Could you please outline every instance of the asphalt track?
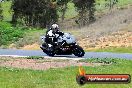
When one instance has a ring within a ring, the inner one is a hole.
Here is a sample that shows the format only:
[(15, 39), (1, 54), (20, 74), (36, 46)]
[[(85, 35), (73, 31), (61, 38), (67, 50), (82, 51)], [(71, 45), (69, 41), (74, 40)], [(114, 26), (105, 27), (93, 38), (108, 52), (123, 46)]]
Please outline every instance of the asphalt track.
[(77, 57), (73, 55), (65, 55), (61, 56), (57, 55), (59, 56), (50, 57), (43, 53), (42, 50), (25, 50), (11, 49), (0, 49), (0, 56), (6, 56), (21, 57), (36, 56), (41, 56), (49, 58), (53, 58), (54, 60), (54, 58), (61, 59), (71, 59), (75, 60), (89, 58), (117, 58), (128, 59), (132, 59), (132, 54), (126, 53), (116, 53), (102, 52), (86, 52), (84, 57), (80, 58)]

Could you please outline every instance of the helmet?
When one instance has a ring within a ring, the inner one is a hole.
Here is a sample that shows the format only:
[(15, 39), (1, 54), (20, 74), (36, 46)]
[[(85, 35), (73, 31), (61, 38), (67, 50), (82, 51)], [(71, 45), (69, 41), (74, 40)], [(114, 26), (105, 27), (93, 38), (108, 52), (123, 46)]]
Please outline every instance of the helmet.
[(54, 32), (56, 32), (59, 28), (60, 27), (56, 24), (52, 24), (52, 26), (51, 27)]

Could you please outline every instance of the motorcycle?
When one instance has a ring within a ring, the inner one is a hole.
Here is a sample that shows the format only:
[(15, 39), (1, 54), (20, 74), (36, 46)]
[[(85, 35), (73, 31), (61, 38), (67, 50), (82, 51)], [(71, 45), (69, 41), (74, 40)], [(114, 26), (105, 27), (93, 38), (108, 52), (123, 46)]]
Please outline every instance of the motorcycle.
[(45, 53), (49, 56), (60, 55), (70, 55), (74, 54), (74, 55), (79, 57), (83, 57), (85, 53), (82, 47), (77, 44), (74, 36), (69, 33), (63, 33), (65, 34), (61, 36), (57, 35), (56, 34), (57, 38), (57, 43), (56, 41), (55, 45), (48, 44), (45, 42), (45, 38), (47, 37), (43, 36), (42, 35), (42, 39), (41, 37), (43, 43), (40, 47), (43, 51)]

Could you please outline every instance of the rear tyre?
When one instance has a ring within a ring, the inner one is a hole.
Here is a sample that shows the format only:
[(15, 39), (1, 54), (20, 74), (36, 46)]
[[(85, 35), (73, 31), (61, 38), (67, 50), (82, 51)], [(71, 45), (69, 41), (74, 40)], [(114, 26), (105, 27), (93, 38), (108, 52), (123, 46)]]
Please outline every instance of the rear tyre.
[(48, 47), (47, 52), (48, 50), (47, 55), (52, 56), (54, 56), (55, 55), (53, 45), (52, 47)]
[(73, 54), (76, 56), (81, 57), (83, 57), (85, 53), (82, 47), (81, 47), (77, 45), (76, 45), (73, 50)]
[(45, 53), (49, 56), (54, 56), (55, 54), (53, 48), (54, 47), (49, 47), (48, 49), (46, 44), (41, 44), (43, 45), (39, 47), (43, 50), (44, 54)]

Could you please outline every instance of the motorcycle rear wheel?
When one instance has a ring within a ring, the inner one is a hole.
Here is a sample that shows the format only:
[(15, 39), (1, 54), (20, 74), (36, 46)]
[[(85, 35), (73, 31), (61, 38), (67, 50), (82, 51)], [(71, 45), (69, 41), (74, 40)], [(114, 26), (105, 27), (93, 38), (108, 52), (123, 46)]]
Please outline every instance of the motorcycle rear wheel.
[[(46, 48), (46, 44), (44, 47), (44, 43), (40, 48), (44, 51), (43, 52), (49, 56), (54, 56), (55, 55), (54, 51), (50, 49), (48, 51)], [(42, 48), (42, 46), (43, 46), (43, 47)]]

